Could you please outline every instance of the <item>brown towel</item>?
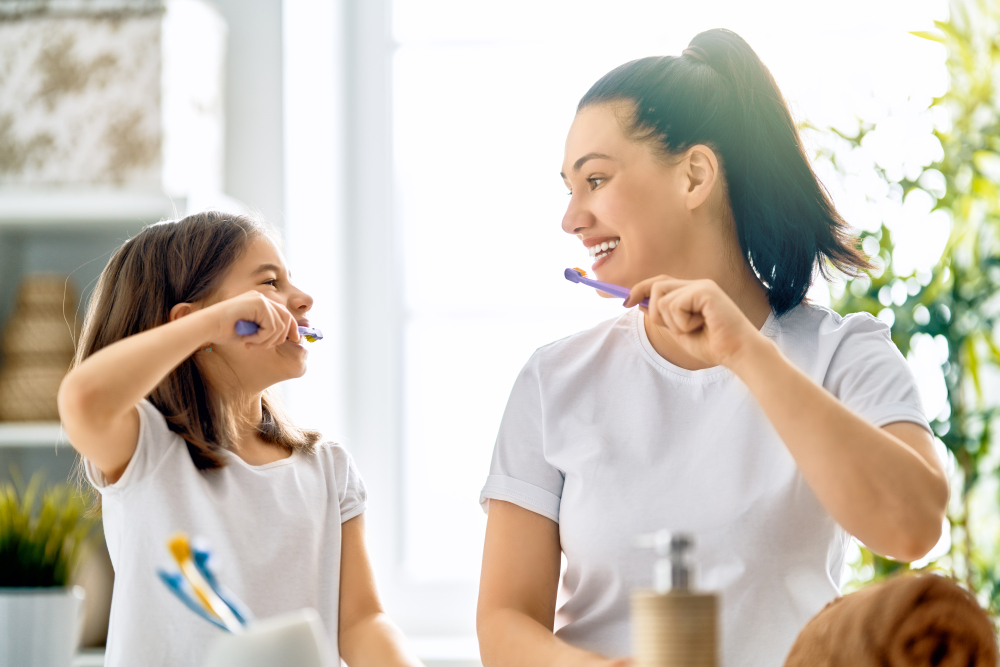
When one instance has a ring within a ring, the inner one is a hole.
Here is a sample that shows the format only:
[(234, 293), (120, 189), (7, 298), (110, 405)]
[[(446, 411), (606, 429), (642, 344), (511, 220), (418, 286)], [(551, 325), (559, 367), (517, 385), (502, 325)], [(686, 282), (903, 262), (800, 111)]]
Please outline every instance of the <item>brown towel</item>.
[(833, 601), (808, 623), (799, 635), (785, 663), (785, 667), (981, 667), (995, 667), (998, 663), (998, 646), (993, 625), (972, 595), (948, 579), (932, 574), (899, 576)]

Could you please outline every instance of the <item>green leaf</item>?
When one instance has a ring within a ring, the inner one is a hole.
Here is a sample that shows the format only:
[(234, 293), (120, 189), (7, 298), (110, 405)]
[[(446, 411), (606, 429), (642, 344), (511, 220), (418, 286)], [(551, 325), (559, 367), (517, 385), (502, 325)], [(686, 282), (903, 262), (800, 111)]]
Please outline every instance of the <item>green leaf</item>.
[(943, 44), (945, 44), (946, 40), (944, 36), (940, 34), (927, 31), (910, 31), (910, 34), (920, 38)]

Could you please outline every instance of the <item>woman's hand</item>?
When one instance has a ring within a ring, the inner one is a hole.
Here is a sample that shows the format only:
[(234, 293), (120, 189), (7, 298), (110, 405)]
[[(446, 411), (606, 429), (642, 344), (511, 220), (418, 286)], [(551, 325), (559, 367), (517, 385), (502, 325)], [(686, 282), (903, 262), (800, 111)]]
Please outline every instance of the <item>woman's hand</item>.
[(653, 324), (664, 327), (686, 352), (706, 363), (713, 365), (729, 365), (745, 350), (762, 335), (733, 301), (715, 282), (709, 279), (683, 280), (662, 275), (637, 283), (623, 305), (630, 307), (640, 303), (645, 298), (649, 298), (649, 308), (640, 306), (647, 314)]
[[(282, 344), (287, 339), (299, 341), (298, 324), (295, 318), (285, 306), (273, 300), (256, 290), (251, 290), (238, 296), (230, 298), (205, 308), (204, 314), (213, 318), (217, 332), (212, 342), (229, 342), (237, 340), (244, 342), (247, 348), (256, 347), (268, 348)], [(240, 319), (258, 324), (258, 331), (252, 335), (241, 336), (235, 331), (236, 324)]]

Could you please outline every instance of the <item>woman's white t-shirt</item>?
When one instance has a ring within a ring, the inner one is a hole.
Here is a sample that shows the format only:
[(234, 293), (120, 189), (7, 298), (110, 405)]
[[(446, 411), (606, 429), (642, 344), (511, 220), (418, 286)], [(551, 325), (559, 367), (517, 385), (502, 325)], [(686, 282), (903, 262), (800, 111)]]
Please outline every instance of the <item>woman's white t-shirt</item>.
[[(556, 521), (567, 566), (562, 578), (555, 633), (570, 644), (611, 657), (630, 655), (629, 596), (633, 589), (652, 587), (654, 554), (634, 547), (637, 536), (663, 530), (692, 532), (696, 541), (697, 587), (720, 593), (722, 664), (726, 667), (780, 667), (800, 628), (837, 595), (849, 537), (821, 506), (763, 411), (745, 385), (725, 367), (686, 371), (661, 358), (646, 338), (642, 313), (636, 308), (621, 317), (538, 349), (517, 377), (502, 421), (489, 476), (479, 500), (487, 510), (489, 498), (511, 502)], [(803, 303), (779, 318), (770, 315), (762, 330), (790, 361), (855, 412), (878, 427), (903, 420), (928, 427), (913, 376), (882, 322), (865, 313), (842, 317), (828, 309)]]
[(228, 466), (203, 473), (194, 466), (184, 440), (169, 429), (163, 415), (145, 399), (137, 406), (140, 422), (138, 445), (122, 477), (111, 485), (91, 462), (85, 462), (88, 479), (102, 494), (104, 530), (115, 573), (105, 667), (199, 667), (209, 646), (223, 631), (195, 615), (174, 598), (157, 576), (157, 568), (177, 571), (166, 545), (169, 537), (179, 531), (204, 540), (211, 550), (220, 580), (237, 595), (259, 619), (306, 607), (318, 610), (337, 656), (341, 538), (341, 523), (361, 514), (366, 506), (366, 490), (349, 454), (336, 444), (320, 444), (312, 454), (294, 452), (289, 458), (254, 467), (227, 451)]

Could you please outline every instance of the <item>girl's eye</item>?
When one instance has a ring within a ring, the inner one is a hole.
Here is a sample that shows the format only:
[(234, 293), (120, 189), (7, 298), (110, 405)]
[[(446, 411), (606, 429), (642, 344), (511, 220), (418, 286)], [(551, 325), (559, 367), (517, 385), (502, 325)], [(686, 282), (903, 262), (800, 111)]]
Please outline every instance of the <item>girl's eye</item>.
[(276, 287), (277, 278), (273, 278), (271, 279), (266, 280), (261, 284), (269, 285), (275, 287)]
[(596, 189), (606, 178), (596, 177), (594, 178), (588, 178), (587, 180), (591, 186), (591, 190)]

